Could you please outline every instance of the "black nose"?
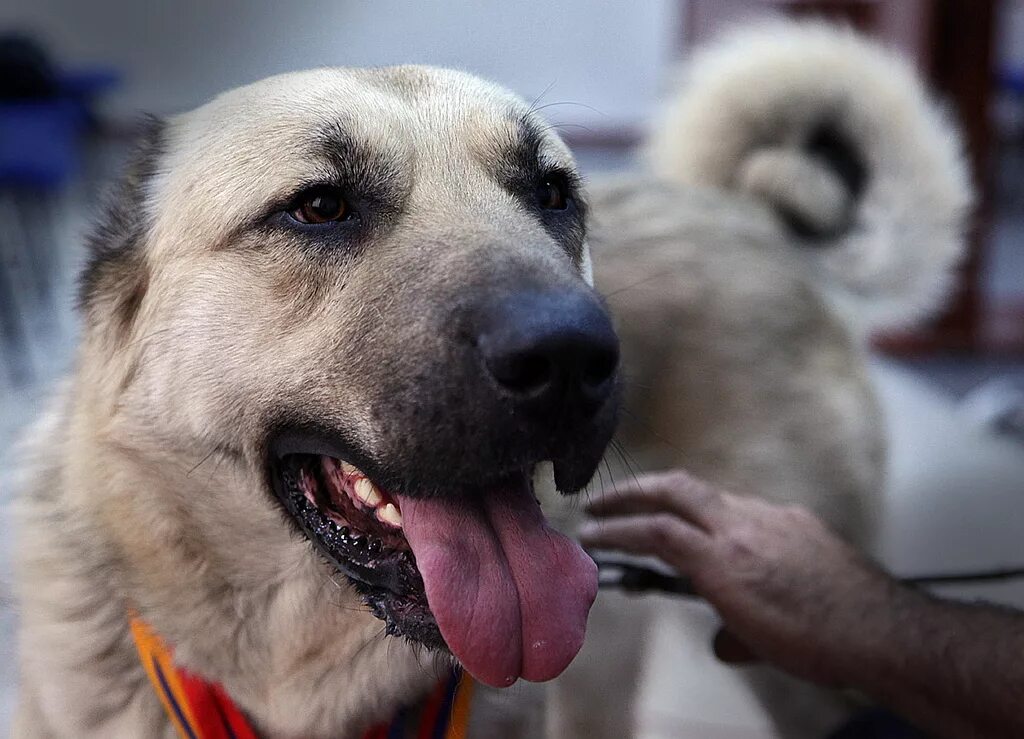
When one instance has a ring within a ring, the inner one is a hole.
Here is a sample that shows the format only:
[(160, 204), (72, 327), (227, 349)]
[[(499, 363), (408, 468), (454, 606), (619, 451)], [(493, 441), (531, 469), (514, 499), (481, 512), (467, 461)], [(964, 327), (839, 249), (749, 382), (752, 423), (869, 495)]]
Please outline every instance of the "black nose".
[(588, 413), (599, 407), (612, 393), (618, 361), (618, 341), (607, 312), (590, 292), (581, 289), (556, 292), (529, 291), (514, 293), (483, 309), (476, 343), (486, 368), (502, 393), (524, 409), (551, 414), (574, 410)]

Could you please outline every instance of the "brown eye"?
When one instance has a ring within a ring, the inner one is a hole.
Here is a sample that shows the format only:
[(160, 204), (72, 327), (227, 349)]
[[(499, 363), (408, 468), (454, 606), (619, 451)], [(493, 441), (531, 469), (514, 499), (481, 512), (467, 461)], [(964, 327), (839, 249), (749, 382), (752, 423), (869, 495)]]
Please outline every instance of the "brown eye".
[(316, 187), (300, 195), (297, 201), (297, 206), (290, 211), (290, 215), (296, 220), (305, 224), (320, 224), (345, 220), (350, 217), (350, 209), (341, 193), (337, 188), (329, 187)]
[(536, 194), (538, 203), (543, 209), (558, 210), (563, 210), (567, 208), (568, 200), (567, 185), (561, 178), (553, 177), (548, 177), (543, 180), (537, 185)]

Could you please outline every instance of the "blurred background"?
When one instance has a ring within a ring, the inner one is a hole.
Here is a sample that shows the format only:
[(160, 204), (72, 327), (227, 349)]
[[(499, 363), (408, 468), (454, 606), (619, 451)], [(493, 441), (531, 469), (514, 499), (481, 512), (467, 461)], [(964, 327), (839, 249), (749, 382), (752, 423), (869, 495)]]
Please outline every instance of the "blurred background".
[[(578, 0), (558, 4), (540, 0), (450, 0), (446, 2), (182, 0), (172, 3), (113, 0), (9, 0), (0, 7), (0, 504), (10, 500), (11, 447), (22, 428), (39, 412), (52, 385), (73, 362), (75, 276), (82, 257), (82, 239), (105, 186), (115, 177), (143, 111), (163, 116), (194, 107), (221, 91), (278, 72), (324, 65), (376, 65), (413, 62), (458, 67), (495, 80), (540, 104), (571, 145), (588, 175), (635, 166), (634, 148), (689, 49), (736, 20), (770, 14), (827, 15), (883, 39), (909, 57), (956, 116), (965, 135), (981, 200), (970, 236), (971, 251), (946, 315), (914, 334), (878, 337), (873, 368), (888, 418), (891, 453), (886, 525), (877, 555), (900, 574), (1024, 564), (1024, 269), (1024, 0), (638, 0), (630, 3)], [(704, 725), (758, 725), (757, 706), (740, 706), (696, 683), (687, 694)], [(0, 608), (0, 734), (5, 734), (13, 699), (13, 613)], [(969, 598), (983, 596), (1024, 606), (1024, 584), (1012, 583), (952, 590)], [(0, 583), (7, 583), (8, 556), (0, 560)], [(10, 542), (6, 513), (0, 535)]]

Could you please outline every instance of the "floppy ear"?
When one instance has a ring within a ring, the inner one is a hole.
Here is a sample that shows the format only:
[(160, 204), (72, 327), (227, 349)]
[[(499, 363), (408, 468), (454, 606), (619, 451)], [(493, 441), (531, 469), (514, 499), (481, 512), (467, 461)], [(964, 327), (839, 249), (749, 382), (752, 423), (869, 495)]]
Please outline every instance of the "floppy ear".
[(101, 321), (121, 335), (130, 327), (147, 289), (148, 276), (143, 254), (143, 245), (151, 224), (151, 216), (148, 205), (149, 185), (158, 169), (164, 150), (165, 122), (153, 117), (146, 117), (137, 141), (120, 180), (108, 195), (106, 205), (87, 240), (88, 256), (79, 284), (79, 304), (89, 328)]

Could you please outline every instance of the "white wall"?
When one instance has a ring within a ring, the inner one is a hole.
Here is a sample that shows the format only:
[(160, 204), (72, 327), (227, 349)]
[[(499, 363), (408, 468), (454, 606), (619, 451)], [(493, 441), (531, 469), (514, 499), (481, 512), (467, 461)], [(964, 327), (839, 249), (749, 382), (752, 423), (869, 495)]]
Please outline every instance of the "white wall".
[(120, 115), (142, 109), (159, 113), (186, 109), (227, 88), (274, 73), (323, 65), (371, 65), (418, 62), (460, 67), (504, 83), (531, 100), (547, 90), (542, 102), (575, 101), (599, 110), (567, 106), (549, 110), (553, 118), (600, 128), (638, 122), (648, 113), (681, 33), (677, 1), (671, 0), (640, 0), (633, 2), (582, 0), (560, 3), (543, 0), (449, 0), (445, 2), (404, 2), (397, 0), (323, 2), (300, 0), (284, 2), (232, 0), (184, 0), (180, 2), (151, 2), (147, 0), (13, 0), (18, 6), (0, 8), (0, 27), (23, 26), (37, 31), (67, 63), (97, 62), (115, 65), (125, 73), (124, 87), (113, 99), (113, 110)]

